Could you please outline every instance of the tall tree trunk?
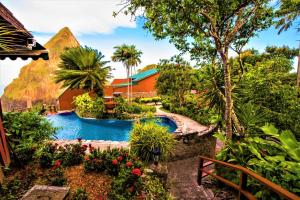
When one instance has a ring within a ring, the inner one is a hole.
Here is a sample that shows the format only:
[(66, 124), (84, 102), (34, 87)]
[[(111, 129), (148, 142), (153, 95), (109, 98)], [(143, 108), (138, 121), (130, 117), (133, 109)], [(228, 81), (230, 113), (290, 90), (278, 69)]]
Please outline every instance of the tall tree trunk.
[(129, 79), (129, 75), (130, 71), (129, 73), (130, 69), (131, 68), (127, 68), (127, 99), (129, 103), (130, 101), (130, 91), (129, 93), (130, 87), (130, 85), (129, 82), (130, 84)]
[(219, 51), (220, 55), (221, 56), (224, 69), (224, 73), (225, 91), (225, 100), (226, 98), (225, 107), (225, 115), (226, 133), (227, 137), (230, 141), (232, 138), (232, 111), (233, 107), (232, 96), (231, 75), (231, 67), (228, 62), (228, 48), (225, 47), (223, 51)]
[(298, 60), (297, 75), (297, 81), (296, 86), (299, 87), (300, 85), (300, 41), (299, 44), (299, 49)]
[[(132, 104), (133, 95), (133, 91), (132, 93), (133, 87), (132, 83), (133, 85), (132, 79), (132, 77), (130, 81), (131, 85), (130, 83), (131, 89), (130, 87), (131, 101)], [(131, 76), (130, 74), (131, 78), (133, 74), (133, 69), (131, 66)]]

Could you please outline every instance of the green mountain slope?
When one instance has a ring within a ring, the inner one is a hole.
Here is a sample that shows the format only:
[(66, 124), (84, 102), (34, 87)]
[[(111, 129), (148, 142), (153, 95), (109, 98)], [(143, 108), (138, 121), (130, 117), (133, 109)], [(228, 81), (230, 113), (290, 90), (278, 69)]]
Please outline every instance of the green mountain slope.
[(40, 102), (48, 104), (55, 104), (57, 95), (59, 94), (60, 85), (54, 83), (54, 72), (57, 68), (57, 66), (60, 61), (59, 57), (63, 50), (68, 47), (75, 47), (80, 45), (68, 27), (62, 29), (54, 36), (44, 45), (49, 51), (49, 60), (47, 61), (40, 59), (39, 60), (30, 62), (28, 65), (23, 66), (17, 79), (15, 79), (5, 88), (3, 96), (1, 98), (4, 111), (10, 111), (16, 109), (21, 109), (25, 108), (32, 103), (33, 104)]

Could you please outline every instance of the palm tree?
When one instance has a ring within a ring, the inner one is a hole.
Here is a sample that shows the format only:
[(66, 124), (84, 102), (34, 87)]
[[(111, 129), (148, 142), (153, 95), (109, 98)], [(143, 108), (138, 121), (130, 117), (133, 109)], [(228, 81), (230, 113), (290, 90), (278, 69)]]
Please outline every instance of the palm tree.
[[(112, 61), (115, 62), (122, 62), (127, 72), (127, 80), (129, 80), (130, 73), (132, 76), (132, 67), (136, 67), (141, 62), (140, 58), (142, 54), (142, 52), (136, 49), (135, 45), (130, 45), (123, 44), (123, 45), (114, 47), (115, 51), (112, 57)], [(130, 103), (130, 86), (132, 91), (132, 80), (130, 80), (130, 85), (128, 83), (127, 90), (127, 96)]]
[(67, 49), (60, 55), (61, 61), (59, 65), (59, 69), (55, 73), (55, 82), (58, 83), (62, 82), (63, 83), (62, 87), (66, 87), (72, 89), (84, 89), (90, 91), (95, 91), (98, 96), (103, 96), (103, 88), (106, 82), (109, 77), (109, 73), (110, 67), (105, 65), (110, 61), (103, 61), (104, 55), (96, 50), (89, 47), (84, 47), (80, 46), (80, 47), (71, 48)]
[(11, 25), (7, 23), (4, 21), (0, 20), (0, 50), (10, 52), (11, 50), (12, 52), (14, 48), (18, 46), (18, 44), (24, 42), (21, 38), (17, 37), (19, 36), (26, 33), (24, 31), (18, 30)]

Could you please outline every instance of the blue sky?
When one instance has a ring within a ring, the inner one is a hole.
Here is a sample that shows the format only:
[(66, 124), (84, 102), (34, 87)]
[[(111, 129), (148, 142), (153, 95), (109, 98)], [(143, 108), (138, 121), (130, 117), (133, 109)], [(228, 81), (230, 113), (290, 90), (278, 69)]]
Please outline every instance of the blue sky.
[[(148, 64), (156, 63), (163, 58), (168, 58), (178, 53), (175, 47), (166, 40), (156, 41), (148, 31), (142, 28), (143, 23), (141, 20), (135, 21), (130, 18), (130, 16), (120, 15), (116, 18), (112, 17), (112, 12), (119, 9), (120, 0), (78, 0), (74, 1), (66, 0), (2, 0), (1, 2), (22, 22), (27, 29), (31, 31), (39, 43), (45, 44), (59, 29), (68, 26), (75, 35), (80, 43), (100, 50), (105, 56), (106, 60), (109, 60), (114, 50), (113, 47), (124, 43), (129, 44), (133, 44), (144, 53), (141, 58), (142, 62), (138, 67), (142, 67)], [(287, 45), (291, 47), (298, 47), (300, 34), (293, 28), (277, 36), (277, 31), (272, 26), (271, 28), (258, 34), (255, 38), (251, 39), (247, 47), (257, 49), (261, 52), (267, 45), (276, 45), (278, 46)], [(18, 76), (21, 67), (31, 61), (21, 61), (20, 59), (13, 61), (7, 59), (0, 62), (0, 96), (5, 86)], [(125, 71), (121, 63), (109, 63), (114, 68), (113, 75), (116, 77), (125, 77)]]

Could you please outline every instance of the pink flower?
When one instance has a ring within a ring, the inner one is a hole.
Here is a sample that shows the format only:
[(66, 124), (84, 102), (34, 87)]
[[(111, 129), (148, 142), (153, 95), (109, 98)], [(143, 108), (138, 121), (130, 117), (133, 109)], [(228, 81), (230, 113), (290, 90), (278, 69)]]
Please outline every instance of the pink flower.
[(138, 177), (141, 176), (141, 170), (138, 168), (134, 168), (132, 171), (132, 173), (133, 175)]
[(117, 164), (118, 166), (118, 161), (119, 160), (116, 159), (112, 160), (112, 164), (116, 166)]

